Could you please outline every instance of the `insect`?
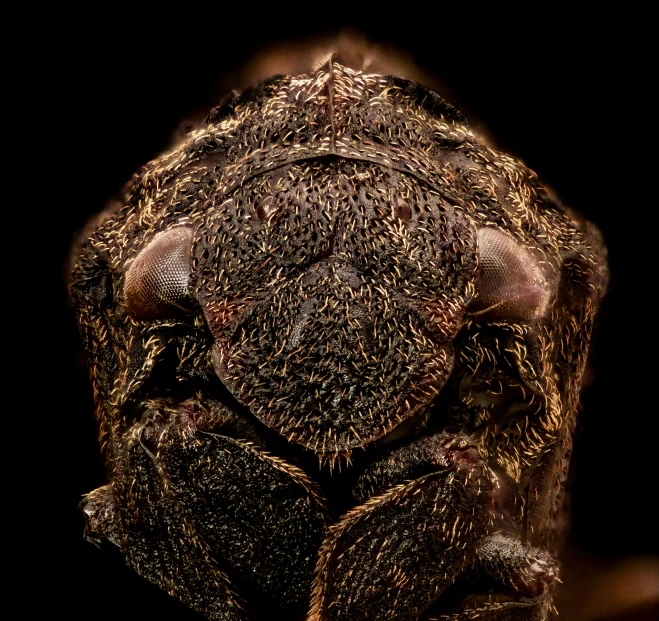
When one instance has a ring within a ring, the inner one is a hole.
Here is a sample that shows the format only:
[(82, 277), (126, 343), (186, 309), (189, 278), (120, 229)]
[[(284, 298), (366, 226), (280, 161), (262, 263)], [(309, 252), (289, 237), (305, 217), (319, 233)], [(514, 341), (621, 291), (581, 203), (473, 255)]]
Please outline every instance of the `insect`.
[(209, 619), (238, 620), (280, 617), (312, 621), (373, 619), (540, 620), (552, 617), (563, 494), (578, 401), (593, 320), (607, 283), (605, 249), (596, 228), (559, 203), (522, 163), (485, 145), (470, 130), (463, 115), (436, 94), (412, 81), (351, 70), (332, 59), (308, 75), (275, 77), (221, 103), (183, 143), (138, 171), (117, 209), (106, 212), (80, 251), (70, 283), (94, 387), (101, 442), (111, 480), (83, 500), (88, 540), (116, 545), (134, 570)]

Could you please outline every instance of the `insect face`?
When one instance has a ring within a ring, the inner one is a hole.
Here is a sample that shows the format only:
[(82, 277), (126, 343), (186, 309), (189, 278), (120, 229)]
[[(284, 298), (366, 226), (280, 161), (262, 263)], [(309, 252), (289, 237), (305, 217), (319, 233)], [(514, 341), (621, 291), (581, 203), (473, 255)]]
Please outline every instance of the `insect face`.
[(211, 619), (262, 618), (270, 609), (301, 619), (474, 619), (546, 619), (557, 572), (554, 535), (592, 321), (606, 284), (604, 251), (595, 228), (572, 217), (521, 163), (484, 145), (469, 129), (461, 114), (428, 89), (395, 77), (364, 74), (331, 62), (309, 75), (272, 79), (215, 111), (182, 145), (146, 166), (124, 196), (124, 206), (99, 226), (83, 249), (73, 276), (73, 290), (96, 390), (101, 435), (112, 481), (87, 498), (88, 537), (116, 544), (134, 569)]

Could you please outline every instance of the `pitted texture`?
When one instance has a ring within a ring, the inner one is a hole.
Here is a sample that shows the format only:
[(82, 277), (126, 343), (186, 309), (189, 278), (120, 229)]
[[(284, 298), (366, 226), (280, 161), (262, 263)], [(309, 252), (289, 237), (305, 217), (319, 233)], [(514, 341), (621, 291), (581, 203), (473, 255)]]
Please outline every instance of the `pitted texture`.
[[(461, 115), (436, 94), (398, 78), (362, 74), (334, 64), (307, 76), (283, 77), (270, 82), (220, 107), (218, 111), (209, 115), (207, 126), (195, 132), (181, 146), (145, 167), (137, 178), (121, 216), (122, 229), (127, 228), (139, 239), (164, 222), (202, 214), (211, 205), (251, 178), (289, 163), (331, 155), (377, 163), (391, 169), (408, 173), (430, 185), (450, 203), (468, 210), (476, 219), (495, 223), (529, 246), (538, 246), (556, 262), (564, 247), (579, 248), (585, 241), (578, 232), (579, 225), (554, 205), (534, 174), (513, 158), (489, 149), (472, 134)], [(104, 248), (115, 265), (131, 256), (131, 238), (121, 244), (113, 243)], [(114, 218), (98, 231), (97, 238), (116, 241), (118, 221)]]
[[(289, 439), (321, 453), (343, 453), (377, 440), (433, 400), (451, 371), (453, 357), (450, 342), (461, 322), (464, 309), (472, 295), (476, 258), (476, 235), (470, 222), (435, 192), (405, 175), (372, 164), (340, 162), (290, 165), (275, 173), (252, 180), (231, 195), (217, 208), (209, 209), (194, 246), (192, 293), (201, 304), (216, 342), (216, 370), (227, 386), (261, 420)], [(256, 215), (264, 196), (272, 198), (268, 218), (262, 222)], [(400, 214), (401, 203), (410, 211), (404, 219)]]

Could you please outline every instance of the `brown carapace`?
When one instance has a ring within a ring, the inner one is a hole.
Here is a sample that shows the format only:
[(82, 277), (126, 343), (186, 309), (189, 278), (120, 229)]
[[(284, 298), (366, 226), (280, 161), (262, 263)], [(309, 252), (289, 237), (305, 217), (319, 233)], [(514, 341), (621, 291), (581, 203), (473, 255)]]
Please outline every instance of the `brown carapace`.
[(607, 282), (605, 251), (597, 229), (560, 204), (522, 163), (490, 147), (471, 132), (463, 116), (434, 92), (402, 78), (359, 72), (331, 60), (310, 74), (272, 78), (226, 100), (183, 143), (138, 171), (116, 211), (108, 213), (81, 248), (72, 276), (72, 291), (91, 372), (109, 484), (89, 494), (83, 504), (89, 540), (112, 542), (134, 570), (209, 619), (235, 620), (280, 618), (319, 621), (470, 619), (536, 621), (551, 618), (560, 508), (592, 324)]

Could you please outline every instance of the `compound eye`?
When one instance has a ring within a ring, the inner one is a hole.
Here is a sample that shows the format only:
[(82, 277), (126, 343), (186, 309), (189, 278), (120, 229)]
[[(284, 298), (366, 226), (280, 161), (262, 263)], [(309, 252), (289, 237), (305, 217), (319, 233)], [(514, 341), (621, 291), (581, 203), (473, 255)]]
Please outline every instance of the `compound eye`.
[(477, 296), (470, 305), (469, 312), (476, 316), (483, 315), (489, 320), (515, 320), (532, 321), (543, 315), (546, 311), (550, 296), (550, 287), (534, 255), (510, 236), (493, 228), (485, 227), (478, 231), (478, 250), (479, 264), (476, 281)]
[(192, 231), (185, 227), (176, 227), (158, 234), (136, 257), (126, 272), (124, 288), (124, 295), (128, 312), (133, 318), (142, 320), (146, 319), (169, 318), (177, 316), (189, 309), (188, 283), (190, 272), (190, 254), (192, 242)]

